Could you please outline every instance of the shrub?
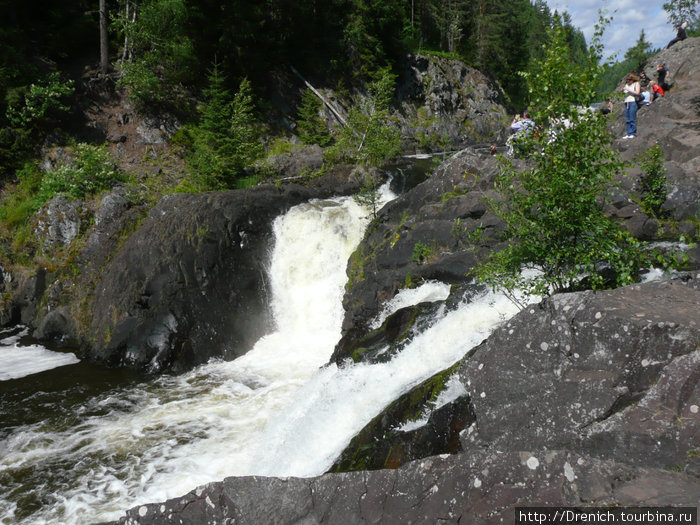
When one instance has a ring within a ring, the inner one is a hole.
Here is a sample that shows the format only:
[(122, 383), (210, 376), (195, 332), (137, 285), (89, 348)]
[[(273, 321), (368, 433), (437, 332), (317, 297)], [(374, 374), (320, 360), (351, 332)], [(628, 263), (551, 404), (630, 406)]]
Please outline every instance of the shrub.
[(41, 182), (39, 190), (39, 198), (42, 202), (46, 202), (54, 196), (61, 193), (67, 194), (75, 198), (81, 199), (99, 192), (112, 186), (115, 181), (124, 180), (124, 176), (119, 172), (112, 162), (110, 154), (104, 146), (98, 146), (81, 143), (76, 146), (76, 158), (74, 162), (61, 165), (56, 169), (45, 174)]
[(644, 152), (640, 157), (640, 162), (642, 170), (642, 175), (640, 179), (641, 199), (641, 206), (644, 212), (657, 218), (661, 218), (664, 214), (661, 208), (666, 199), (667, 193), (667, 189), (666, 170), (664, 166), (664, 158), (663, 151), (660, 146), (656, 144)]
[(29, 86), (23, 96), (15, 96), (11, 98), (6, 112), (6, 116), (11, 126), (15, 128), (35, 130), (56, 123), (60, 117), (69, 111), (70, 107), (64, 100), (75, 92), (71, 81), (63, 82), (60, 78), (60, 73), (55, 72), (50, 74), (42, 80)]
[(422, 264), (433, 257), (434, 257), (436, 250), (434, 246), (431, 246), (420, 241), (415, 243), (412, 255), (412, 261), (418, 264)]

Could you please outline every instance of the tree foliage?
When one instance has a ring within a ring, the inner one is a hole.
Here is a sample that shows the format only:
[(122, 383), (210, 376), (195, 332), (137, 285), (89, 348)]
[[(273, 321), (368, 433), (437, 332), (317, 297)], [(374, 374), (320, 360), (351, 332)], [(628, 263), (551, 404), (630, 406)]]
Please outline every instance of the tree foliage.
[(634, 46), (628, 49), (625, 54), (625, 60), (629, 62), (632, 67), (630, 68), (636, 71), (641, 71), (649, 58), (655, 51), (653, 48), (651, 43), (647, 41), (644, 30), (642, 28), (638, 39)]
[(298, 110), (297, 128), (299, 137), (304, 144), (317, 144), (324, 147), (329, 145), (332, 139), (328, 129), (325, 123), (319, 115), (322, 107), (322, 102), (309, 88), (303, 93), (301, 104)]
[(225, 86), (225, 80), (216, 64), (209, 77), (209, 85), (205, 92), (206, 100), (199, 109), (200, 123), (191, 130), (192, 141), (188, 159), (188, 167), (191, 173), (189, 184), (185, 189), (197, 191), (237, 187), (242, 184), (245, 173), (244, 169), (260, 156), (262, 152), (259, 124), (255, 116), (255, 107), (251, 84), (247, 79), (243, 79), (236, 94), (233, 97)]
[(395, 87), (395, 76), (387, 68), (378, 73), (378, 79), (369, 84), (367, 96), (361, 98), (350, 110), (348, 116), (348, 124), (342, 131), (336, 145), (332, 146), (331, 156), (359, 164), (379, 167), (399, 154), (400, 148), (400, 130), (391, 122), (389, 110)]
[(669, 22), (675, 25), (681, 24), (684, 21), (688, 21), (692, 26), (698, 23), (698, 9), (700, 6), (700, 0), (668, 0), (663, 4), (663, 8), (667, 13)]
[[(595, 86), (601, 70), (597, 60), (600, 54), (599, 39), (602, 29), (596, 35), (585, 68), (571, 63), (564, 26), (555, 23), (550, 31), (543, 57), (524, 75), (531, 101), (532, 115), (540, 131), (529, 138), (534, 153), (530, 159), (532, 167), (524, 171), (517, 171), (510, 161), (504, 160), (496, 186), (504, 198), (492, 203), (495, 211), (505, 222), (509, 245), (492, 256), (478, 271), (478, 276), (489, 284), (511, 291), (519, 290), (527, 294), (543, 294), (586, 287), (597, 288), (628, 283), (635, 279), (642, 256), (637, 242), (604, 214), (600, 202), (610, 191), (615, 176), (624, 166), (611, 146), (612, 139), (603, 114), (578, 111), (595, 99)], [(523, 278), (522, 269), (535, 269), (542, 273), (533, 278)]]
[(115, 26), (130, 47), (129, 52), (132, 59), (123, 63), (120, 83), (130, 89), (135, 99), (141, 104), (168, 106), (181, 104), (184, 94), (183, 85), (192, 82), (196, 73), (196, 61), (193, 43), (187, 32), (189, 15), (187, 3), (183, 0), (145, 0), (138, 4), (130, 3), (134, 11), (130, 14), (125, 10), (116, 18)]

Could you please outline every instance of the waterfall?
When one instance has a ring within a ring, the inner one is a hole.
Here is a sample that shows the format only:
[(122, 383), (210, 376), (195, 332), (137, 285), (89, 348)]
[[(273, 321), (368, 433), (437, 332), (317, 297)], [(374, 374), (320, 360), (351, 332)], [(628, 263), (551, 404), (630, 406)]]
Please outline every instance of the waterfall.
[[(441, 311), (427, 330), (417, 336), (387, 364), (326, 365), (340, 335), (346, 263), (362, 236), (369, 214), (349, 197), (301, 204), (274, 222), (275, 243), (270, 262), (274, 331), (262, 338), (249, 353), (231, 362), (214, 361), (179, 376), (167, 376), (114, 388), (70, 404), (52, 393), (37, 392), (29, 402), (51, 406), (50, 416), (40, 421), (0, 430), (0, 524), (85, 523), (116, 519), (132, 506), (179, 496), (199, 485), (233, 475), (311, 476), (321, 474), (330, 466), (357, 431), (401, 393), (455, 362), (516, 310), (507, 299), (488, 293), (452, 312)], [(441, 299), (446, 295), (447, 286), (432, 282), (425, 290), (400, 299), (383, 314), (413, 301)]]

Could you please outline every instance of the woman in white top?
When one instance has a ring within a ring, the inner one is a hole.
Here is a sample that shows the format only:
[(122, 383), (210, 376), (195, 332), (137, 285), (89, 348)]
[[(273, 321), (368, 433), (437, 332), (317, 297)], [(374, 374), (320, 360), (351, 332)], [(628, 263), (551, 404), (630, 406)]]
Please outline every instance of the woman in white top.
[(639, 78), (633, 73), (629, 73), (626, 78), (626, 85), (623, 87), (622, 92), (628, 94), (624, 100), (625, 106), (626, 130), (626, 136), (622, 139), (632, 139), (636, 137), (637, 133), (637, 104), (635, 96), (640, 94), (640, 89)]

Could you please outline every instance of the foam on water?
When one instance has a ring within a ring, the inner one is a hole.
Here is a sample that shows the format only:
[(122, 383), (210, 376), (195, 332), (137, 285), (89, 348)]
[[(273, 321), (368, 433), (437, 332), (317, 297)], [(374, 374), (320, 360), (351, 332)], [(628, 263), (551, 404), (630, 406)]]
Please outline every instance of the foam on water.
[(388, 316), (403, 308), (418, 304), (422, 302), (433, 302), (447, 299), (449, 295), (451, 287), (450, 285), (436, 281), (428, 281), (415, 288), (402, 289), (390, 300), (386, 304), (378, 316), (371, 324), (371, 328), (375, 329), (381, 326)]
[(79, 359), (72, 353), (55, 352), (38, 345), (20, 345), (19, 340), (28, 334), (28, 329), (21, 332), (0, 339), (0, 381), (22, 378), (37, 373), (67, 365), (78, 363)]
[(373, 364), (355, 364), (340, 368), (334, 365), (323, 368), (300, 390), (285, 412), (285, 416), (269, 424), (262, 440), (265, 445), (252, 456), (251, 474), (275, 476), (313, 476), (326, 472), (355, 434), (387, 405), (411, 388), (436, 373), (452, 365), (492, 332), (494, 328), (517, 312), (517, 307), (508, 299), (501, 295), (484, 292), (482, 296), (437, 320), (431, 327), (414, 338), (404, 349), (389, 362)]

